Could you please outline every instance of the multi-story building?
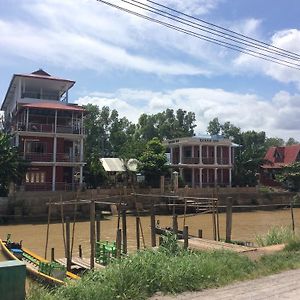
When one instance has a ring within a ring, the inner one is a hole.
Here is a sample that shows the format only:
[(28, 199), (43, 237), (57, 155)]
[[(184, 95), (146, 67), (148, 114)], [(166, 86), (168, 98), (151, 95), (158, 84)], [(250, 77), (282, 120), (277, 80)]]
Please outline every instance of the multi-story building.
[(83, 181), (83, 170), (84, 162), (83, 153), (84, 127), (83, 123), (85, 110), (81, 107), (73, 104), (68, 104), (68, 93), (70, 88), (74, 85), (74, 81), (53, 77), (41, 69), (30, 74), (14, 74), (9, 85), (6, 95), (1, 108), (4, 112), (5, 116), (5, 130), (13, 136), (13, 144), (19, 147), (20, 155), (31, 164), (28, 169), (22, 185), (27, 190), (49, 190), (74, 189), (78, 184), (81, 185)]
[(296, 162), (300, 162), (300, 144), (295, 145), (287, 146), (274, 147), (270, 147), (267, 151), (264, 158), (265, 162), (261, 167), (260, 178), (260, 183), (266, 186), (280, 186), (280, 183), (276, 179), (276, 175), (279, 174), (282, 167), (290, 165)]
[(173, 170), (178, 170), (184, 182), (192, 187), (223, 186), (231, 186), (232, 180), (232, 172), (234, 160), (233, 148), (238, 145), (233, 144), (230, 140), (220, 136), (212, 136), (206, 135), (204, 136), (179, 138), (165, 141), (165, 145), (167, 146), (170, 159), (169, 163)]

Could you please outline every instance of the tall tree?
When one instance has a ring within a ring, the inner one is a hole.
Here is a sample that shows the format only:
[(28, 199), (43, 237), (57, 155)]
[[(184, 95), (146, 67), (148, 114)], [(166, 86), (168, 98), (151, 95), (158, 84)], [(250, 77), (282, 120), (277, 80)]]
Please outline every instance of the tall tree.
[(11, 146), (10, 140), (10, 136), (0, 132), (0, 196), (6, 196), (8, 192), (10, 183), (20, 183), (25, 174), (27, 167), (27, 162), (20, 158), (18, 151), (16, 147)]
[(284, 146), (284, 144), (285, 144), (283, 139), (276, 137), (269, 137), (271, 138), (266, 138), (265, 145), (266, 149), (270, 147), (277, 147)]
[(165, 148), (159, 140), (158, 138), (154, 138), (148, 142), (144, 151), (139, 158), (140, 163), (138, 169), (141, 172), (145, 175), (145, 179), (147, 184), (151, 185), (153, 187), (158, 187), (160, 180), (160, 176), (166, 174), (168, 167), (166, 164), (167, 162), (167, 158), (165, 154)]
[(299, 144), (299, 142), (293, 138), (291, 137), (287, 140), (286, 145), (287, 146), (291, 146), (292, 145)]
[(221, 133), (222, 126), (219, 121), (217, 117), (215, 118), (209, 122), (207, 129), (207, 132), (211, 135), (217, 135)]

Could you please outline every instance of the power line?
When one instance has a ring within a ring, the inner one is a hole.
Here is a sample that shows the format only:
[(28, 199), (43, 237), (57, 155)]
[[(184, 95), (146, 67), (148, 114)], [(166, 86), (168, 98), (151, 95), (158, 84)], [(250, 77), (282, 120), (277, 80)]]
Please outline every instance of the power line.
[(289, 53), (296, 56), (296, 57), (300, 58), (300, 55), (291, 51), (278, 47), (275, 46), (256, 39), (242, 34), (215, 24), (212, 23), (196, 17), (186, 14), (177, 10), (161, 4), (151, 0), (146, 0), (146, 1), (151, 3), (169, 10), (174, 12), (185, 16), (203, 23), (211, 26), (225, 31), (230, 33), (247, 39), (257, 43), (265, 45), (265, 46), (273, 48), (284, 52)]
[[(300, 65), (289, 61), (284, 60), (280, 58), (276, 57), (260, 52), (246, 48), (233, 44), (223, 41), (207, 36), (196, 33), (192, 31), (181, 28), (185, 30), (190, 33), (196, 34), (202, 37), (211, 39), (211, 40), (223, 43), (228, 46), (235, 47), (241, 50), (246, 51), (253, 51), (253, 53), (269, 58), (275, 60), (277, 60), (284, 63), (293, 65), (297, 67), (300, 67)], [(134, 6), (156, 14), (167, 18), (185, 25), (195, 28), (200, 29), (197, 27), (193, 26), (188, 23), (180, 21), (178, 21), (176, 16), (172, 17), (166, 16), (163, 14), (159, 12), (158, 13), (154, 7), (155, 11), (151, 9), (145, 8), (139, 5), (134, 4), (128, 1), (131, 1), (136, 2), (142, 5), (144, 5), (144, 4), (138, 1), (134, 0), (119, 0), (121, 1)], [(211, 33), (225, 39), (228, 39), (232, 41), (250, 46), (258, 49), (268, 53), (274, 54), (273, 50), (271, 52), (267, 49), (263, 49), (259, 47), (258, 47), (235, 40), (231, 38), (228, 38), (224, 36), (207, 30), (201, 29), (200, 30), (204, 31), (208, 33)], [(287, 57), (284, 55), (280, 55), (282, 54), (274, 53), (277, 55)]]
[[(262, 59), (266, 61), (272, 62), (291, 68), (295, 69), (300, 70), (300, 65), (287, 61), (259, 52), (249, 49), (245, 48), (223, 41), (198, 33), (174, 25), (139, 13), (109, 2), (104, 0), (97, 0), (97, 1), (107, 5), (125, 12), (147, 20), (164, 26), (172, 29), (186, 34), (208, 42), (222, 46), (229, 49), (233, 50), (258, 58)], [(137, 7), (139, 6), (124, 0), (120, 0)]]
[(233, 35), (212, 28), (208, 26), (203, 25), (175, 15), (148, 5), (136, 0), (128, 0), (141, 5), (147, 7), (147, 8), (142, 7), (138, 5), (135, 5), (129, 2), (124, 0), (119, 0), (135, 6), (136, 6), (145, 10), (162, 16), (183, 24), (200, 30), (214, 35), (229, 40), (251, 47), (268, 52), (274, 54), (286, 57), (291, 59), (300, 60), (300, 54), (297, 58), (297, 54), (293, 55), (285, 53), (276, 49), (270, 49), (271, 45), (268, 47), (253, 42), (243, 38), (237, 37)]

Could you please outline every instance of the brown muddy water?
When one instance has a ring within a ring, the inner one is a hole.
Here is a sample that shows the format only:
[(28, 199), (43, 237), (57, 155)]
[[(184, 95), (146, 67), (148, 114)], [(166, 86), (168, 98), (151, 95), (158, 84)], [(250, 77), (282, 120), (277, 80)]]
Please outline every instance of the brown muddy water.
[[(291, 225), (291, 219), (290, 210), (278, 210), (274, 211), (259, 211), (251, 212), (233, 213), (233, 222), (232, 239), (255, 242), (255, 236), (264, 234), (273, 226), (286, 226)], [(47, 224), (29, 224), (19, 225), (0, 225), (0, 238), (5, 239), (7, 233), (11, 233), (13, 241), (18, 241), (23, 240), (23, 245), (39, 255), (44, 256)], [(204, 238), (212, 239), (212, 216), (208, 214), (186, 217), (186, 225), (188, 225), (190, 234), (197, 235), (198, 229), (202, 229)], [(89, 251), (89, 222), (77, 222), (75, 228), (75, 235), (73, 255), (78, 257), (78, 245), (82, 244), (83, 256), (88, 257)], [(55, 247), (55, 255), (57, 258), (64, 257), (64, 253), (62, 227), (60, 223), (50, 224), (50, 229), (48, 249), (48, 258), (50, 258), (50, 248)], [(117, 224), (117, 217), (112, 216), (108, 219), (101, 221), (101, 240), (111, 241), (115, 240)], [(136, 246), (135, 233), (135, 216), (127, 216), (128, 244), (129, 251), (134, 251)], [(144, 215), (141, 220), (145, 243), (149, 248), (150, 242), (150, 217)], [(172, 226), (172, 216), (157, 216), (156, 219), (160, 221), (160, 226)], [(225, 238), (225, 214), (221, 213), (219, 218), (220, 220), (220, 232), (221, 238)], [(296, 230), (300, 231), (300, 208), (294, 209)], [(178, 220), (180, 229), (183, 225), (183, 218), (179, 216)], [(141, 239), (141, 245), (143, 245), (142, 237)]]

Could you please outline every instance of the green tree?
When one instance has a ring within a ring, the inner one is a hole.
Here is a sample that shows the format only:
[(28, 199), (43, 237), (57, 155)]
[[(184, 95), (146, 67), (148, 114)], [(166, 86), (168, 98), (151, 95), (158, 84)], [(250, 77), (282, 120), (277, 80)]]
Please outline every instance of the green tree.
[(11, 146), (11, 136), (0, 132), (0, 196), (6, 196), (8, 192), (10, 183), (20, 183), (25, 174), (27, 167), (27, 162), (20, 158), (17, 147)]
[(286, 145), (286, 146), (295, 145), (295, 144), (299, 144), (299, 142), (293, 138), (291, 137), (287, 140)]
[(207, 132), (211, 135), (219, 135), (221, 132), (222, 126), (219, 121), (217, 117), (215, 118), (209, 122), (207, 129)]
[(295, 191), (300, 191), (300, 162), (296, 162), (292, 164), (284, 167), (283, 167), (280, 172), (281, 173), (276, 176), (276, 180), (281, 183), (287, 188), (290, 190)]
[(140, 155), (139, 160), (140, 164), (139, 165), (138, 170), (144, 174), (146, 183), (154, 187), (158, 187), (159, 185), (160, 176), (166, 174), (168, 170), (168, 166), (166, 165), (167, 159), (165, 152), (165, 148), (159, 140), (158, 138), (154, 138), (149, 141), (146, 145), (145, 151)]
[(276, 137), (272, 137), (270, 138), (266, 138), (265, 142), (265, 146), (267, 150), (270, 147), (280, 147), (285, 145), (283, 144), (285, 144), (283, 139)]

